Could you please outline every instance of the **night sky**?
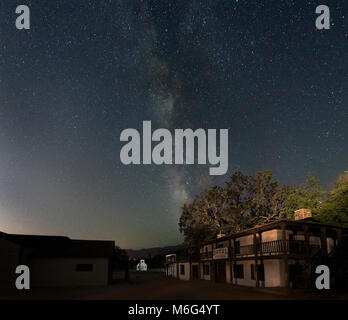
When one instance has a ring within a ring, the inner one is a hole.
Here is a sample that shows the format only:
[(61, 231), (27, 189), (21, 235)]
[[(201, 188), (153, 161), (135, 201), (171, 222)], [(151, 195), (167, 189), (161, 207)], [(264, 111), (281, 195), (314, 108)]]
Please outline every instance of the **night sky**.
[[(114, 240), (123, 248), (135, 248), (178, 244), (182, 239), (177, 228), (181, 205), (204, 188), (224, 181), (237, 169), (248, 175), (269, 168), (280, 183), (302, 183), (308, 173), (316, 173), (325, 187), (348, 167), (348, 1), (272, 1), (220, 0), (186, 1), (136, 0), (26, 1), (0, 0), (0, 232), (68, 235), (73, 238)], [(204, 128), (229, 129), (229, 170), (225, 176), (209, 176), (209, 165), (152, 165), (124, 166), (120, 160), (120, 132), (127, 128), (136, 128), (141, 132), (143, 120), (151, 120), (154, 128)], [(318, 31), (315, 27), (315, 7), (326, 3), (331, 9), (331, 29)], [(31, 30), (17, 30), (15, 8), (21, 4), (29, 5), (31, 10)]]

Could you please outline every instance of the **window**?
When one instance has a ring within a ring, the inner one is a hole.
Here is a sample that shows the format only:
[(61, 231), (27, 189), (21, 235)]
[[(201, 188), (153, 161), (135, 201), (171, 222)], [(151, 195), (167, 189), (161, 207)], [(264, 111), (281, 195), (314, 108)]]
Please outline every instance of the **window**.
[[(264, 266), (263, 264), (259, 264), (258, 266), (257, 264), (257, 271), (259, 276), (259, 280), (262, 281), (264, 281)], [(255, 280), (256, 276), (256, 271), (255, 264), (251, 264), (250, 266), (251, 280)]]
[(223, 244), (218, 244), (217, 248), (223, 248), (224, 247)]
[(251, 264), (250, 266), (251, 280), (255, 280), (255, 271), (254, 264)]
[(180, 274), (183, 275), (185, 274), (185, 265), (181, 264), (180, 267)]
[(240, 254), (240, 241), (235, 241), (235, 254)]
[(79, 272), (92, 272), (93, 270), (93, 264), (77, 264), (76, 267), (76, 271)]
[(243, 279), (244, 277), (244, 269), (242, 264), (238, 264), (240, 265), (234, 265), (234, 277), (237, 278)]
[(203, 269), (203, 274), (205, 275), (209, 275), (210, 273), (210, 268), (209, 264), (204, 264)]

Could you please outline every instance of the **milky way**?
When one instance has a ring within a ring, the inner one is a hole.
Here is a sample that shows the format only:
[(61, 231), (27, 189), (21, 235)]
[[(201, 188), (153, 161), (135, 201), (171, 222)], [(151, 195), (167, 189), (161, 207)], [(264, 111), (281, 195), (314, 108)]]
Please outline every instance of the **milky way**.
[(248, 175), (269, 168), (280, 183), (300, 183), (309, 172), (317, 174), (325, 186), (347, 169), (348, 71), (348, 6), (346, 1), (330, 1), (331, 30), (315, 29), (315, 8), (322, 2), (316, 1), (157, 1), (52, 1), (34, 0), (25, 2), (31, 8), (31, 30), (15, 29), (15, 2), (4, 0), (0, 2), (0, 231), (23, 233), (60, 234), (78, 238), (114, 240), (123, 247), (142, 247), (175, 244), (182, 240), (177, 226), (181, 205), (205, 187), (225, 181), (228, 177), (210, 177), (207, 166), (155, 166), (123, 166), (119, 159), (121, 131), (127, 128), (141, 129), (142, 121), (150, 119), (156, 128), (229, 128), (229, 175), (238, 169)]

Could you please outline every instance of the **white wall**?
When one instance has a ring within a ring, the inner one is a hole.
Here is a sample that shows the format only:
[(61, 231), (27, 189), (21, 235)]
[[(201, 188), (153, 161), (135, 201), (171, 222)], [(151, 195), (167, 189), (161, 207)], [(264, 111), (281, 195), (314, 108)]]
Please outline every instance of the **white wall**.
[[(282, 240), (282, 230), (280, 229), (272, 229), (274, 230), (270, 230), (262, 232), (262, 242), (272, 241), (277, 240)], [(293, 234), (293, 231), (291, 230), (285, 230), (286, 237), (287, 241), (289, 239), (289, 235)]]
[(246, 235), (248, 236), (243, 236), (235, 239), (237, 240), (235, 241), (239, 241), (240, 242), (240, 246), (251, 245), (253, 244), (253, 235)]
[[(179, 275), (179, 279), (182, 280), (189, 280), (190, 278), (190, 264), (189, 262), (185, 262), (183, 263), (179, 263), (179, 270), (178, 268)], [(180, 271), (181, 267), (181, 265), (184, 265), (185, 271), (185, 272), (183, 276)]]
[[(44, 259), (38, 259), (32, 260), (30, 264), (31, 278), (31, 283), (35, 286), (73, 286), (96, 285), (108, 285), (108, 258), (56, 258), (48, 259)], [(76, 264), (93, 264), (93, 271), (89, 272), (76, 272)]]
[(256, 285), (256, 280), (251, 280), (250, 265), (255, 263), (255, 261), (253, 260), (245, 260), (241, 261), (237, 261), (237, 265), (243, 265), (244, 274), (244, 278), (243, 279), (239, 278), (234, 278), (234, 284), (246, 286), (251, 286), (255, 287)]
[[(265, 280), (264, 285), (266, 287), (275, 287), (284, 286), (284, 274), (283, 261), (279, 259), (264, 259), (263, 263), (264, 267)], [(250, 265), (255, 264), (255, 260), (244, 260), (242, 261), (238, 261), (237, 264), (238, 265), (242, 264), (244, 271), (244, 279), (238, 278), (233, 278), (233, 283), (238, 285), (256, 287), (256, 273), (255, 273), (253, 281), (251, 278), (251, 269)], [(254, 268), (255, 272), (256, 272), (256, 265)], [(260, 280), (260, 286), (262, 284)], [(229, 275), (229, 269), (228, 272)]]
[(263, 262), (264, 266), (265, 280), (265, 287), (274, 287), (285, 286), (284, 264), (283, 260), (279, 259), (265, 259)]

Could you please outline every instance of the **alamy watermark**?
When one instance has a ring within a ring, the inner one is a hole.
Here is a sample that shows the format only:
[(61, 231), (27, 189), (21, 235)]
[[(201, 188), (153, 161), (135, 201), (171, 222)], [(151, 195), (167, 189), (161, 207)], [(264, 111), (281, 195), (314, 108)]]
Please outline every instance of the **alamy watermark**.
[(30, 270), (28, 266), (24, 265), (20, 265), (16, 267), (15, 273), (20, 275), (16, 278), (15, 285), (18, 290), (24, 290), (22, 289), (29, 290), (30, 288)]
[[(120, 160), (124, 165), (135, 164), (133, 165), (145, 164), (168, 165), (177, 164), (181, 165), (204, 164), (208, 163), (213, 166), (209, 168), (209, 175), (224, 175), (228, 169), (228, 129), (219, 129), (219, 149), (217, 145), (217, 129), (211, 129), (206, 130), (197, 128), (194, 132), (192, 129), (174, 129), (174, 138), (171, 132), (164, 128), (156, 129), (153, 133), (151, 127), (151, 121), (143, 121), (142, 139), (138, 130), (129, 128), (122, 131), (120, 137), (120, 141), (127, 142), (121, 149), (120, 154)], [(157, 144), (153, 147), (152, 145), (153, 141)], [(197, 155), (195, 158), (195, 151), (197, 148)], [(142, 150), (142, 158), (141, 155), (141, 148)]]
[(330, 289), (330, 270), (328, 266), (324, 265), (320, 265), (316, 267), (315, 273), (320, 275), (316, 278), (315, 285), (318, 290), (326, 289), (326, 290)]
[[(16, 8), (15, 12), (17, 15), (17, 17), (15, 21), (15, 25), (18, 30), (29, 30), (30, 28), (30, 10), (29, 6), (25, 5), (18, 5)], [(326, 29), (330, 29), (330, 10), (328, 6), (323, 4), (322, 5), (318, 5), (315, 9), (315, 13), (317, 14), (315, 21), (315, 27), (319, 30)]]

